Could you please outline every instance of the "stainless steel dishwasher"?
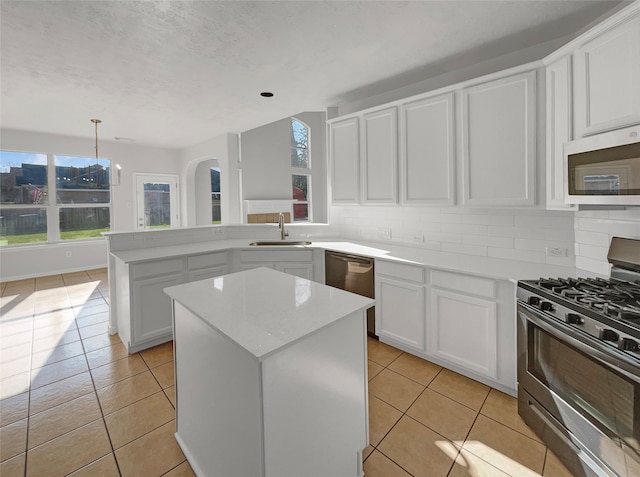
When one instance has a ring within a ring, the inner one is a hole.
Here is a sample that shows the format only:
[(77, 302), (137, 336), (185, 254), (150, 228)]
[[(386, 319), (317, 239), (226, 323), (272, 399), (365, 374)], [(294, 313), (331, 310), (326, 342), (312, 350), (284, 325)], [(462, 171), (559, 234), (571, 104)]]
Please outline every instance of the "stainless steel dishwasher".
[[(371, 298), (375, 298), (374, 293), (374, 259), (362, 256), (329, 251), (325, 251), (325, 275), (326, 285), (331, 286), (364, 296)], [(367, 310), (367, 332), (370, 336), (377, 337), (375, 333), (375, 307), (372, 307)]]

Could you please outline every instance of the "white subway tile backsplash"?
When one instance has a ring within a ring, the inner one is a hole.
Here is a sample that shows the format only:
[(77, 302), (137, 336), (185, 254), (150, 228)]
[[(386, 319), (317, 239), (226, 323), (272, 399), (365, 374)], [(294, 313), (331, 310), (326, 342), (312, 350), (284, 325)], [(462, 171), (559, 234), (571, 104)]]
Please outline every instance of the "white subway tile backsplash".
[(462, 238), (465, 244), (481, 245), (494, 247), (505, 248), (514, 248), (514, 239), (510, 237), (487, 236), (475, 235), (464, 235)]
[(471, 245), (460, 244), (446, 243), (442, 243), (441, 250), (445, 252), (457, 253), (470, 255), (487, 256), (487, 246)]
[(455, 234), (435, 232), (428, 232), (424, 234), (425, 240), (436, 241), (444, 243), (463, 243), (463, 237), (459, 234)]
[(554, 241), (573, 242), (575, 235), (573, 229), (551, 229), (547, 228), (545, 231), (545, 237), (547, 241)]
[(608, 262), (585, 257), (581, 256), (576, 256), (576, 268), (587, 270), (591, 272), (598, 273), (607, 276), (610, 274), (610, 266)]
[(514, 226), (514, 216), (510, 215), (463, 215), (463, 223), (466, 224), (492, 225), (499, 226)]
[(487, 235), (488, 226), (484, 225), (460, 224), (442, 224), (442, 231), (446, 233), (472, 234), (477, 235)]
[(544, 228), (534, 228), (514, 227), (510, 227), (488, 226), (488, 235), (493, 236), (500, 236), (516, 238), (528, 238), (543, 239), (547, 236)]
[(575, 232), (575, 242), (579, 244), (586, 244), (599, 246), (604, 247), (608, 247), (610, 243), (610, 235), (607, 233), (586, 231), (577, 229)]
[(550, 228), (557, 229), (573, 229), (574, 225), (573, 216), (564, 215), (559, 217), (551, 216), (530, 216), (532, 217), (518, 216), (515, 217), (515, 227), (521, 227)]
[(506, 259), (538, 263), (545, 263), (545, 256), (544, 252), (528, 251), (522, 250), (488, 247), (488, 256), (494, 258)]

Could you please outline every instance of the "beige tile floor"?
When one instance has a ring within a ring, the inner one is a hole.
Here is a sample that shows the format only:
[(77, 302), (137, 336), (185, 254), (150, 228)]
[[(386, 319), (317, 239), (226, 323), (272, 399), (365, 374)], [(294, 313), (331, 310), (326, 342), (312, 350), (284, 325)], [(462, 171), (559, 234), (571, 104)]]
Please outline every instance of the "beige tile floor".
[[(108, 297), (106, 269), (0, 283), (0, 476), (186, 476), (194, 474), (173, 437), (175, 425), (175, 396), (172, 343), (168, 343), (129, 356), (117, 336), (107, 335)], [(515, 399), (486, 386), (374, 340), (369, 340), (370, 445), (364, 452), (366, 477), (424, 476), (433, 477), (547, 476), (568, 477), (568, 472), (517, 416)]]

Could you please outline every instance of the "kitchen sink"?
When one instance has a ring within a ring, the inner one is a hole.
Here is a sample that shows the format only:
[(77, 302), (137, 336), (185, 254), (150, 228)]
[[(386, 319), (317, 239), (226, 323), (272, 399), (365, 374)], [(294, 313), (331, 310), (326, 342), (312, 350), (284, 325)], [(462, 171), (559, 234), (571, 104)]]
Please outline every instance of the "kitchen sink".
[(307, 245), (311, 245), (312, 242), (308, 241), (257, 241), (249, 244), (251, 246), (292, 246), (301, 245), (305, 246)]

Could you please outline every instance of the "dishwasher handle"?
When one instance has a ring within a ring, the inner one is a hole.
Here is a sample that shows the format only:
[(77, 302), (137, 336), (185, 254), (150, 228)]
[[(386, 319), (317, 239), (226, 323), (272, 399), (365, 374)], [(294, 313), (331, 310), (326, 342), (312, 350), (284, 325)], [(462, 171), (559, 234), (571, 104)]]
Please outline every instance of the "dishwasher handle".
[(327, 258), (333, 259), (345, 262), (349, 262), (353, 263), (353, 262), (364, 265), (369, 265), (369, 266), (373, 265), (373, 259), (368, 259), (353, 255), (332, 253), (327, 253)]

